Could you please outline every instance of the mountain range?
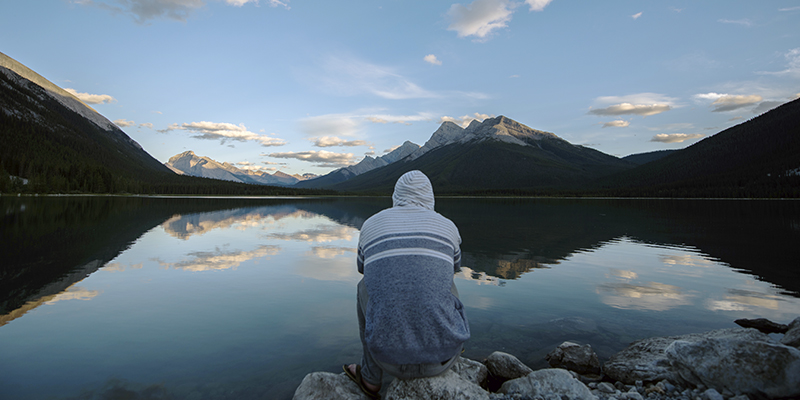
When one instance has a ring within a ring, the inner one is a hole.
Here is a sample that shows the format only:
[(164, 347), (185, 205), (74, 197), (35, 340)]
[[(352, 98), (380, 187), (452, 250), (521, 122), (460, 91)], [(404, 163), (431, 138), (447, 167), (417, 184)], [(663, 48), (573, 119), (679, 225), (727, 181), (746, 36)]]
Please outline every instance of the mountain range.
[(221, 163), (207, 157), (202, 157), (197, 155), (191, 151), (186, 151), (170, 158), (164, 165), (177, 174), (216, 179), (243, 183), (263, 185), (292, 186), (300, 181), (317, 177), (312, 174), (298, 175), (290, 175), (277, 170), (274, 174), (250, 170), (241, 169), (229, 163)]
[[(180, 153), (162, 165), (115, 125), (80, 100), (4, 54), (0, 53), (0, 192), (63, 193), (131, 193), (269, 195), (328, 193), (390, 194), (398, 177), (413, 168), (428, 174), (438, 194), (705, 197), (800, 197), (800, 98), (679, 150), (648, 153), (619, 158), (585, 146), (572, 144), (553, 133), (536, 130), (504, 116), (472, 122), (465, 128), (450, 122), (443, 123), (422, 146), (407, 141), (382, 157), (366, 157), (360, 162), (319, 177), (248, 171), (189, 152)], [(10, 176), (28, 179), (27, 184)]]

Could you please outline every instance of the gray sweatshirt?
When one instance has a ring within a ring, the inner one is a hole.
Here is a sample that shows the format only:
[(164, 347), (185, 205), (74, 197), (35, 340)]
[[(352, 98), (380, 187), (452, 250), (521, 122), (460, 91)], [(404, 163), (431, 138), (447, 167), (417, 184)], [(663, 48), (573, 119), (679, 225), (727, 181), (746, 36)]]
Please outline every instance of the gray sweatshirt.
[(393, 197), (393, 207), (379, 212), (365, 221), (360, 233), (357, 262), (359, 272), (363, 274), (369, 298), (366, 312), (365, 338), (370, 352), (376, 360), (393, 364), (417, 364), (443, 362), (454, 356), (471, 334), (462, 304), (451, 291), (454, 272), (459, 269), (461, 256), (460, 249), (461, 238), (456, 227), (450, 220), (435, 212), (432, 187), (427, 177), (419, 171), (410, 171), (397, 180)]

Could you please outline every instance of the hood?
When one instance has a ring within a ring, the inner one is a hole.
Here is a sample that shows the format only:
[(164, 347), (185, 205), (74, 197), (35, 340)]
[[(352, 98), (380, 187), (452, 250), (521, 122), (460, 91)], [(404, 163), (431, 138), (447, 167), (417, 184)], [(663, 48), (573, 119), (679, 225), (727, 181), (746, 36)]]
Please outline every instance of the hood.
[(406, 173), (397, 180), (392, 198), (394, 207), (412, 205), (422, 207), (430, 210), (434, 210), (434, 195), (431, 183), (427, 176), (419, 170), (414, 170)]

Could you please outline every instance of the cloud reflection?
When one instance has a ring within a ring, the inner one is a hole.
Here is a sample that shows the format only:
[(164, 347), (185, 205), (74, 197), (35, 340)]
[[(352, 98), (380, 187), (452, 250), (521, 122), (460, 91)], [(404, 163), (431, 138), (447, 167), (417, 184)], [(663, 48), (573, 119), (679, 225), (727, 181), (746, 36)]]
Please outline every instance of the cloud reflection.
[(677, 266), (677, 265), (697, 267), (711, 267), (719, 264), (715, 261), (695, 254), (678, 254), (674, 255), (660, 255), (659, 258), (662, 263), (666, 265)]
[(498, 278), (494, 276), (489, 275), (485, 272), (478, 272), (471, 269), (467, 267), (462, 266), (461, 269), (455, 276), (474, 281), (481, 285), (485, 284), (487, 285), (500, 286), (504, 286), (505, 282)]
[(353, 240), (354, 235), (358, 233), (357, 229), (351, 227), (340, 225), (333, 226), (321, 226), (313, 229), (309, 229), (291, 233), (273, 233), (266, 235), (266, 238), (284, 240), (311, 242), (315, 242), (320, 243), (341, 240)]
[(778, 310), (781, 299), (779, 296), (775, 295), (740, 289), (729, 289), (727, 294), (720, 300), (709, 299), (706, 303), (706, 308), (712, 311), (750, 311), (756, 308), (760, 308), (772, 310)]
[(225, 251), (218, 248), (212, 252), (193, 252), (188, 254), (192, 259), (182, 261), (174, 263), (170, 263), (155, 259), (162, 266), (168, 269), (171, 268), (197, 272), (204, 271), (234, 269), (238, 267), (241, 263), (278, 254), (281, 250), (281, 246), (268, 245), (264, 245), (252, 251)]
[(664, 311), (679, 306), (691, 304), (689, 300), (692, 296), (682, 292), (680, 288), (676, 286), (655, 282), (647, 282), (649, 283), (639, 285), (628, 283), (610, 283), (602, 284), (597, 286), (597, 292), (601, 297), (601, 301), (606, 304), (615, 308), (658, 311)]
[(8, 313), (0, 316), (0, 327), (36, 308), (43, 304), (52, 305), (60, 301), (73, 300), (91, 300), (102, 292), (95, 290), (88, 290), (82, 287), (76, 286), (73, 284), (57, 294), (47, 295), (31, 301), (26, 302), (23, 306)]
[(343, 255), (347, 253), (358, 253), (356, 248), (343, 247), (327, 246), (314, 246), (308, 253), (319, 258), (325, 259), (329, 259), (337, 257)]

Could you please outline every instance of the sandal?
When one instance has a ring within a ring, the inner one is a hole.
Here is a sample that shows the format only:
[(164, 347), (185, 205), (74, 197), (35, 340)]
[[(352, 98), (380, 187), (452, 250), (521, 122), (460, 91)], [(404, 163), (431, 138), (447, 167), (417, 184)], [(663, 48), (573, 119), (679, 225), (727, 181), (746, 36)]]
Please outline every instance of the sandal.
[(372, 399), (380, 399), (381, 397), (378, 391), (373, 391), (367, 388), (363, 383), (361, 372), (361, 366), (356, 363), (356, 371), (354, 375), (350, 370), (347, 364), (343, 364), (343, 369), (345, 373), (351, 380), (357, 384), (363, 393)]

